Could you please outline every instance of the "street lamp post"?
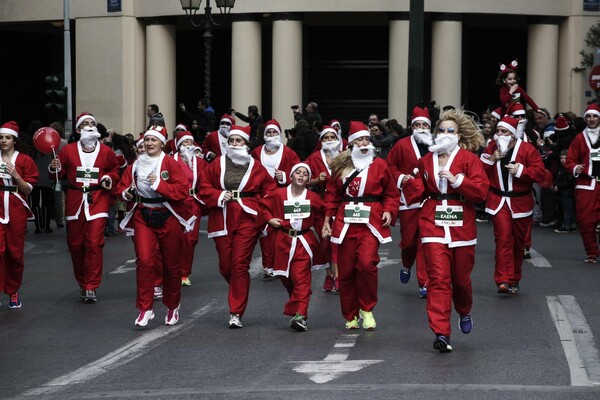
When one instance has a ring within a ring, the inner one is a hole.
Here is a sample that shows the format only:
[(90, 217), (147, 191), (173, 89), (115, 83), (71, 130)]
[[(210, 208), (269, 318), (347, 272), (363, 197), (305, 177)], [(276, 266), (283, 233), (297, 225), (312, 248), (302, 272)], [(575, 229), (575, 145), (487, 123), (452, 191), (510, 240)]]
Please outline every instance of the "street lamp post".
[[(201, 6), (202, 0), (180, 0), (183, 9), (186, 15), (189, 15), (191, 24), (196, 27), (204, 27), (204, 33), (203, 35), (204, 43), (204, 97), (210, 101), (211, 95), (211, 64), (212, 42), (212, 30), (213, 26), (220, 25), (223, 21), (219, 23), (212, 18), (212, 13), (211, 0), (206, 0), (206, 4), (204, 8), (204, 16), (202, 22), (198, 23), (194, 23), (194, 18)], [(222, 15), (227, 15), (234, 6), (236, 0), (214, 0)]]

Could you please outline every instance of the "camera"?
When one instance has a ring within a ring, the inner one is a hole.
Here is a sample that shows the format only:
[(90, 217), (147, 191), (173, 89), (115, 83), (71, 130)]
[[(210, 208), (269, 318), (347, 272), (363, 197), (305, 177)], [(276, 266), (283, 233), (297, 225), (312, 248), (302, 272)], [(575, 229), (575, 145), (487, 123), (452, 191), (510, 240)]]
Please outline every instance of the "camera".
[(300, 108), (299, 105), (292, 105), (291, 108), (292, 110), (296, 110)]

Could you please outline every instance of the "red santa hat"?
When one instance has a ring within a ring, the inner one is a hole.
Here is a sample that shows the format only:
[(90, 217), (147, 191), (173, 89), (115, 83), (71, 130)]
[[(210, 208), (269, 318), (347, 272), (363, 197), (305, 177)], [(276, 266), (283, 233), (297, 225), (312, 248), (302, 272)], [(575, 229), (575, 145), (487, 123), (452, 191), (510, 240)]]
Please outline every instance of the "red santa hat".
[(224, 114), (221, 118), (220, 120), (220, 124), (223, 122), (229, 122), (232, 126), (235, 125), (236, 122), (235, 117), (232, 116), (228, 114)]
[(588, 105), (584, 113), (584, 119), (586, 115), (591, 114), (595, 115), (600, 116), (600, 105), (596, 103), (593, 103)]
[(246, 142), (250, 142), (250, 126), (244, 126), (244, 127), (232, 125), (227, 137), (229, 138), (232, 135), (238, 135), (242, 137)]
[(96, 120), (94, 116), (90, 113), (88, 112), (84, 112), (79, 115), (76, 118), (75, 128), (77, 129), (83, 121), (87, 119), (92, 119), (95, 123), (96, 121)]
[(518, 119), (507, 116), (506, 115), (499, 123), (498, 121), (497, 127), (503, 127), (510, 131), (513, 135), (516, 135), (517, 131)]
[(183, 131), (179, 132), (176, 138), (176, 148), (179, 148), (181, 144), (183, 141), (188, 139), (193, 141), (194, 139), (192, 133), (186, 130), (187, 131)]
[(336, 137), (339, 141), (338, 133), (337, 130), (330, 126), (326, 125), (325, 125), (321, 131), (319, 137), (319, 139), (322, 139), (325, 134), (329, 132), (334, 133)]
[(341, 128), (341, 124), (338, 120), (334, 119), (332, 119), (329, 124), (329, 126), (334, 127), (334, 125), (336, 125), (340, 128)]
[(369, 136), (370, 138), (370, 133), (368, 129), (364, 123), (359, 121), (350, 121), (348, 142), (351, 142), (361, 137)]
[(569, 128), (569, 121), (562, 115), (556, 119), (555, 128), (555, 129), (560, 131), (565, 130)]
[(5, 123), (0, 127), (0, 134), (10, 134), (16, 137), (17, 139), (19, 136), (19, 128), (18, 124), (14, 121), (9, 121)]
[(301, 167), (306, 168), (306, 169), (308, 172), (308, 179), (310, 182), (311, 176), (311, 170), (308, 164), (302, 162), (294, 165), (291, 169), (290, 174), (290, 178), (291, 178), (293, 174), (297, 169)]
[(431, 121), (429, 112), (427, 108), (421, 108), (417, 106), (416, 105), (413, 109), (411, 119), (411, 125), (417, 121), (421, 121), (425, 122), (431, 126)]
[(144, 138), (144, 133), (141, 133), (140, 136), (136, 142), (136, 147), (138, 147), (142, 142), (143, 144)]
[(513, 103), (508, 107), (507, 112), (507, 114), (511, 116), (515, 116), (526, 115), (526, 113), (525, 109), (523, 105), (519, 103)]
[(164, 144), (166, 144), (167, 140), (167, 133), (165, 127), (155, 126), (145, 132), (144, 137), (151, 136), (153, 136), (157, 138)]
[(277, 120), (273, 119), (271, 119), (265, 123), (265, 125), (263, 133), (267, 133), (265, 132), (269, 129), (275, 129), (281, 136), (281, 127)]
[(181, 123), (180, 123), (175, 127), (175, 131), (180, 130), (184, 131), (188, 131), (188, 127), (185, 125)]
[(499, 107), (489, 113), (498, 120), (502, 119), (502, 116), (500, 115), (501, 111), (501, 107)]

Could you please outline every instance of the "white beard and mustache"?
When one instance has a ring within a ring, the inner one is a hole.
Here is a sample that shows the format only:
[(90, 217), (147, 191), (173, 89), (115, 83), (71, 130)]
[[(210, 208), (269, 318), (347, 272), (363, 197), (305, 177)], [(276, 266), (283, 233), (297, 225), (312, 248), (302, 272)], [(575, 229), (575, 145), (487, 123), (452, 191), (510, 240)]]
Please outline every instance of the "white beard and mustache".
[(281, 137), (279, 135), (271, 137), (264, 136), (265, 146), (266, 150), (270, 152), (278, 149), (281, 147), (282, 143)]
[(597, 143), (599, 136), (600, 132), (600, 128), (591, 129), (586, 127), (585, 132), (588, 136), (592, 145), (594, 145)]
[(250, 161), (251, 155), (249, 152), (249, 147), (245, 146), (240, 147), (228, 145), (226, 147), (226, 155), (234, 164), (239, 165), (245, 165)]
[[(354, 145), (351, 152), (351, 158), (354, 165), (356, 169), (361, 170), (366, 168), (371, 165), (375, 156), (375, 147), (371, 144), (361, 147)], [(363, 154), (361, 150), (368, 149), (367, 153)]]
[(458, 144), (459, 140), (458, 135), (452, 134), (439, 133), (434, 140), (435, 144), (429, 146), (429, 152), (435, 152), (441, 154), (449, 154), (455, 149)]
[(226, 139), (231, 128), (228, 126), (220, 126), (218, 130), (218, 131), (222, 137), (223, 135)]
[(86, 127), (80, 131), (80, 141), (83, 146), (89, 148), (94, 148), (98, 140), (101, 136), (96, 127)]
[(511, 144), (512, 136), (504, 136), (494, 135), (494, 139), (502, 156), (506, 155), (508, 153), (510, 142)]
[(182, 158), (188, 165), (188, 166), (192, 167), (193, 163), (193, 157), (197, 156), (200, 150), (200, 148), (195, 146), (183, 146), (179, 148), (179, 153)]
[(413, 130), (413, 138), (414, 136), (416, 142), (422, 144), (429, 146), (433, 145), (433, 138), (430, 130), (428, 129), (415, 129), (417, 130)]
[(322, 149), (332, 158), (334, 158), (339, 154), (340, 150), (340, 141), (338, 140), (334, 140), (336, 141), (324, 142), (322, 144)]
[(527, 124), (527, 120), (520, 120), (518, 123), (517, 127), (517, 131), (516, 134), (519, 139), (523, 139), (525, 131), (525, 128)]

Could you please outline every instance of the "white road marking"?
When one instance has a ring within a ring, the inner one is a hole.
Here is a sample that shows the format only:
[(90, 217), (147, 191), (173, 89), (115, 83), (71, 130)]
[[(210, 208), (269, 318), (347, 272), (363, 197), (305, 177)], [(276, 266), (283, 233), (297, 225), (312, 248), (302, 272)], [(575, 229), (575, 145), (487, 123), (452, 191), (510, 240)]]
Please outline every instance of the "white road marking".
[(547, 303), (560, 338), (569, 367), (572, 386), (595, 386), (600, 385), (600, 358), (594, 337), (584, 315), (573, 296), (559, 295), (561, 296), (547, 296)]
[(130, 259), (109, 273), (112, 274), (121, 274), (136, 270), (136, 259)]
[(349, 373), (358, 371), (369, 365), (376, 364), (384, 360), (346, 360), (349, 356), (350, 351), (354, 346), (359, 335), (355, 334), (345, 334), (340, 336), (333, 349), (322, 361), (293, 361), (290, 363), (298, 364), (293, 370), (300, 373), (307, 374), (310, 380), (316, 383), (325, 383)]
[(65, 389), (72, 385), (83, 383), (121, 366), (141, 356), (172, 338), (191, 328), (196, 320), (210, 311), (215, 305), (217, 301), (213, 299), (210, 303), (194, 312), (191, 316), (178, 325), (168, 327), (166, 326), (158, 327), (154, 330), (144, 333), (138, 338), (128, 343), (116, 350), (99, 359), (92, 362), (78, 369), (61, 376), (41, 385), (41, 387), (29, 390), (23, 393), (24, 396), (32, 396), (45, 395), (55, 393)]
[(534, 265), (532, 266), (543, 268), (547, 268), (552, 267), (552, 266), (548, 260), (538, 252), (534, 249), (532, 248), (530, 249), (531, 259), (527, 260), (525, 260), (532, 264)]

